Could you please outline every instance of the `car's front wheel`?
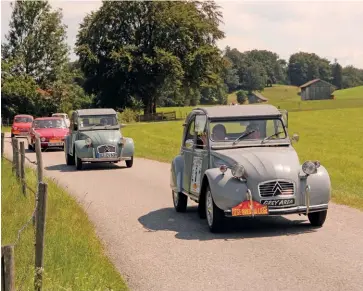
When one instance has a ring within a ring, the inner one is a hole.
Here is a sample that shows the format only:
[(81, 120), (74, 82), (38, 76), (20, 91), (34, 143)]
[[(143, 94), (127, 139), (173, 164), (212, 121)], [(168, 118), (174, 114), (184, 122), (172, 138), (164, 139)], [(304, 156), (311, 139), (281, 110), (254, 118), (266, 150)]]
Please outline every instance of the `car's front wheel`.
[(310, 213), (308, 214), (308, 218), (312, 226), (321, 227), (324, 223), (326, 219), (327, 214), (327, 210), (325, 210), (323, 211), (316, 212)]
[(175, 210), (178, 212), (186, 212), (187, 206), (188, 197), (184, 194), (180, 192), (178, 192), (172, 191), (173, 202)]
[(223, 210), (222, 210), (215, 205), (209, 185), (206, 190), (205, 207), (207, 220), (210, 231), (214, 233), (219, 232), (222, 230), (225, 218)]
[(82, 170), (83, 166), (82, 160), (79, 158), (78, 157), (76, 151), (74, 153), (75, 155), (74, 156), (76, 168), (78, 170)]
[(129, 169), (130, 168), (133, 166), (133, 155), (130, 160), (126, 160), (125, 163), (126, 161), (126, 165)]

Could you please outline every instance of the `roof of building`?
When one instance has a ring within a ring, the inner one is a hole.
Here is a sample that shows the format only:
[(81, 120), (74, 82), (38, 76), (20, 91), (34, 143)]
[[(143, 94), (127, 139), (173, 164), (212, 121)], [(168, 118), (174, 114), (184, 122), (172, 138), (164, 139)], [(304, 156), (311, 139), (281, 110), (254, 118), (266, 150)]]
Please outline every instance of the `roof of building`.
[(281, 113), (275, 106), (268, 104), (250, 104), (248, 105), (240, 105), (234, 106), (226, 105), (216, 106), (204, 107), (200, 107), (193, 109), (196, 110), (201, 109), (205, 111), (210, 118), (234, 117), (249, 117), (258, 116), (281, 115)]
[(268, 99), (261, 94), (262, 93), (256, 92), (251, 93), (256, 96), (258, 98), (264, 101), (268, 101)]
[(110, 108), (94, 108), (90, 109), (82, 109), (76, 110), (78, 116), (91, 115), (109, 115), (116, 114), (116, 112), (114, 109)]
[(300, 88), (304, 88), (308, 87), (313, 84), (320, 81), (321, 82), (323, 82), (328, 84), (332, 86), (332, 87), (336, 87), (335, 86), (326, 81), (319, 79), (314, 79), (310, 81), (309, 81), (306, 83), (300, 86)]

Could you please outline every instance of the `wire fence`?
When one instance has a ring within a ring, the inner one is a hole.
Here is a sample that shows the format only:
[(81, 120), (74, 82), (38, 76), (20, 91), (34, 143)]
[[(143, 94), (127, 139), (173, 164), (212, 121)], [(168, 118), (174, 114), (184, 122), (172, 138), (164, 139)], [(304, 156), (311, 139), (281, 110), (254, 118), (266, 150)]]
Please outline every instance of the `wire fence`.
[[(30, 226), (33, 221), (34, 232), (35, 262), (35, 268), (34, 287), (36, 291), (42, 290), (43, 261), (44, 243), (45, 221), (47, 193), (48, 185), (43, 182), (43, 164), (41, 150), (41, 145), (39, 137), (36, 137), (35, 147), (36, 157), (36, 161), (31, 160), (25, 153), (25, 148), (24, 141), (19, 141), (16, 137), (11, 138), (12, 158), (5, 157), (4, 153), (5, 143), (5, 136), (3, 132), (1, 135), (1, 156), (12, 163), (12, 171), (21, 185), (21, 190), (23, 195), (27, 195), (29, 190), (35, 196), (35, 205), (32, 214), (26, 222), (18, 229), (16, 240), (11, 244), (2, 246), (1, 262), (2, 274), (2, 290), (11, 291), (15, 291), (15, 275), (14, 250), (18, 245), (21, 240), (21, 233)], [(26, 177), (26, 160), (29, 164), (36, 165), (37, 169), (37, 189), (35, 189), (28, 184)], [(27, 273), (25, 272), (19, 282), (17, 291), (22, 289)], [(32, 262), (34, 259), (32, 256)]]

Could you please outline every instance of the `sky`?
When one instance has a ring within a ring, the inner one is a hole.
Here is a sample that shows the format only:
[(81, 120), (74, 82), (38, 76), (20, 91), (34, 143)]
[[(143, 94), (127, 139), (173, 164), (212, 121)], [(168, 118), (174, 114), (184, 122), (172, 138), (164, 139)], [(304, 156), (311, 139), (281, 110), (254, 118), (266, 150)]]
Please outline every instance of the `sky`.
[[(228, 1), (215, 1), (220, 5), (224, 23), (220, 26), (227, 36), (217, 44), (222, 50), (228, 45), (241, 51), (256, 49), (265, 49), (275, 52), (282, 58), (287, 60), (291, 54), (301, 51), (315, 53), (332, 61), (336, 58), (342, 66), (353, 65), (359, 68), (363, 68), (363, 0), (347, 1), (268, 1), (252, 0)], [(73, 49), (79, 25), (87, 14), (101, 6), (101, 1), (49, 1), (54, 8), (61, 8), (63, 12), (63, 20), (67, 27), (68, 44), (72, 48), (71, 59), (76, 59)], [(8, 30), (11, 13), (10, 1), (1, 0), (1, 37), (2, 43)]]

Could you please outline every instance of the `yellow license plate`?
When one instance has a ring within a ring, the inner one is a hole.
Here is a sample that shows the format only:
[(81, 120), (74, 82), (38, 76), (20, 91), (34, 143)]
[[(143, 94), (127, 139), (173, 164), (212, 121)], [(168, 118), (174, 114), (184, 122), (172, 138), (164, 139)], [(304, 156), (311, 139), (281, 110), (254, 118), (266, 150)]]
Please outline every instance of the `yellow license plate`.
[(267, 215), (269, 214), (268, 210), (268, 206), (260, 204), (260, 203), (256, 201), (252, 201), (253, 208), (252, 206), (251, 208), (251, 204), (249, 200), (245, 200), (236, 206), (232, 208), (232, 216), (242, 216), (263, 215)]
[(15, 130), (14, 129), (13, 134), (19, 134), (21, 132), (17, 130)]
[(59, 140), (50, 140), (50, 143), (60, 143), (63, 141)]

